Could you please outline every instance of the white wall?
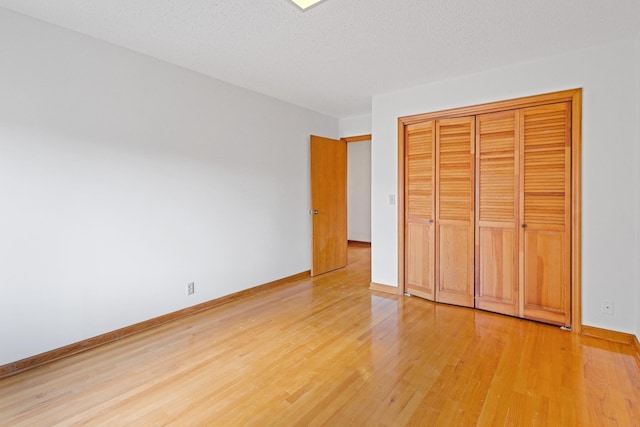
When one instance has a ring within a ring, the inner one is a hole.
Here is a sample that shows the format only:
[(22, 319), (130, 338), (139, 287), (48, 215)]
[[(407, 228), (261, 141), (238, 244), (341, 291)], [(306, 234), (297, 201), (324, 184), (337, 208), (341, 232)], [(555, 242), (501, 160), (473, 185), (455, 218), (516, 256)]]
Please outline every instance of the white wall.
[[(371, 141), (365, 142), (348, 143), (348, 240), (371, 242)], [(358, 136), (371, 134), (371, 115), (361, 115), (339, 119), (339, 126), (340, 137)]]
[[(637, 289), (636, 318), (636, 336), (640, 341), (640, 225), (636, 229), (636, 256), (637, 262), (636, 279)], [(636, 141), (640, 141), (640, 32), (636, 39), (636, 95), (637, 103), (636, 110), (637, 136)], [(640, 185), (637, 185), (636, 211), (640, 213)], [(640, 144), (636, 144), (637, 159), (636, 163), (640, 165)], [(636, 177), (635, 182), (640, 184), (640, 166), (636, 169)], [(640, 224), (640, 218), (638, 218), (636, 223)]]
[(339, 131), (340, 137), (348, 137), (353, 136), (366, 135), (371, 134), (371, 122), (372, 118), (369, 114), (367, 115), (355, 116), (344, 118), (339, 119)]
[[(42, 22), (0, 9), (0, 300), (0, 366), (33, 355), (260, 284), (310, 269), (309, 165), (309, 134), (338, 137), (338, 120), (306, 110)], [(195, 280), (196, 295), (186, 296), (185, 285)]]
[[(388, 195), (397, 192), (397, 117), (514, 98), (580, 87), (584, 88), (583, 99), (583, 324), (635, 334), (639, 300), (633, 296), (638, 286), (638, 233), (640, 213), (638, 209), (638, 158), (635, 151), (638, 144), (638, 93), (632, 89), (637, 82), (635, 38), (533, 62), (529, 62), (446, 81), (373, 97), (372, 106), (372, 282), (397, 286), (397, 208), (388, 204)], [(615, 315), (601, 315), (600, 304), (603, 299), (614, 300)]]
[(350, 240), (365, 242), (371, 242), (371, 142), (369, 141), (347, 143), (348, 155), (348, 238)]

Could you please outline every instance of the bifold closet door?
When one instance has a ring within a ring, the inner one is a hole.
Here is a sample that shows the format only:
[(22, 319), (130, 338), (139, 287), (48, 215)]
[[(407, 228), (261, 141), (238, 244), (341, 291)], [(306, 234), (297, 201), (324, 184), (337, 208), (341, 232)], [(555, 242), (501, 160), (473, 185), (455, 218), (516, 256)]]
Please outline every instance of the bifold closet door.
[(470, 307), (474, 306), (474, 146), (475, 120), (474, 117), (436, 120), (436, 248), (436, 301)]
[(434, 214), (435, 131), (434, 120), (422, 123), (405, 126), (405, 154), (406, 158), (405, 189), (405, 198), (406, 202), (405, 213), (406, 233), (405, 237), (406, 251), (405, 271), (406, 283), (405, 292), (431, 300), (435, 299), (435, 247)]
[(519, 285), (518, 265), (519, 241), (518, 235), (519, 227), (518, 204), (519, 196), (519, 114), (517, 110), (481, 115), (476, 117), (476, 281), (475, 294), (476, 308), (516, 316), (520, 316), (518, 295)]
[(561, 103), (543, 106), (519, 110), (520, 132), (521, 179), (520, 212), (521, 223), (520, 242), (521, 251), (520, 270), (523, 292), (521, 312), (523, 317), (566, 326), (571, 326), (570, 305), (571, 301), (570, 265), (571, 259), (570, 245), (571, 219), (571, 103)]

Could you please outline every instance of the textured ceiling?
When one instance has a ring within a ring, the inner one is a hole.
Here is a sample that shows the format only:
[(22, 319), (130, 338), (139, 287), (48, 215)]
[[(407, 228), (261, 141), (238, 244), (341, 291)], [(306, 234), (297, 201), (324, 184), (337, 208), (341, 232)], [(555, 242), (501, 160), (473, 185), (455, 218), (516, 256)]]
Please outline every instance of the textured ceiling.
[(98, 38), (334, 117), (342, 117), (370, 113), (372, 95), (551, 55), (638, 34), (640, 30), (640, 0), (328, 0), (304, 13), (287, 0), (0, 0), (0, 6)]

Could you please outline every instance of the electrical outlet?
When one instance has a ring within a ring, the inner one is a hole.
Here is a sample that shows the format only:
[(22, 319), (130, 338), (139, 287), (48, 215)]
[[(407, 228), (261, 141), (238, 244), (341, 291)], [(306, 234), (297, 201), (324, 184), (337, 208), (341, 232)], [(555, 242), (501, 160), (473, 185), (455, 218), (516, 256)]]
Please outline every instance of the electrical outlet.
[(602, 300), (601, 305), (601, 310), (602, 314), (613, 315), (614, 313), (614, 306), (613, 301), (609, 300)]
[(187, 285), (187, 295), (191, 295), (195, 293), (195, 283), (193, 282), (189, 282)]

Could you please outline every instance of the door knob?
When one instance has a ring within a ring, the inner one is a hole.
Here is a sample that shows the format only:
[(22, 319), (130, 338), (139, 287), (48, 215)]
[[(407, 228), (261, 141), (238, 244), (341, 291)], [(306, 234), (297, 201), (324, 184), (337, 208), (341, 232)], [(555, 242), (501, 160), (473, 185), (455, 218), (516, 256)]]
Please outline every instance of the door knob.
[(521, 226), (523, 229), (527, 227), (527, 225), (526, 224), (522, 224)]
[(434, 220), (433, 219), (429, 219), (429, 223), (432, 224), (433, 224)]
[(314, 215), (318, 215), (319, 214), (319, 210), (315, 209), (317, 210), (313, 210), (312, 212)]

